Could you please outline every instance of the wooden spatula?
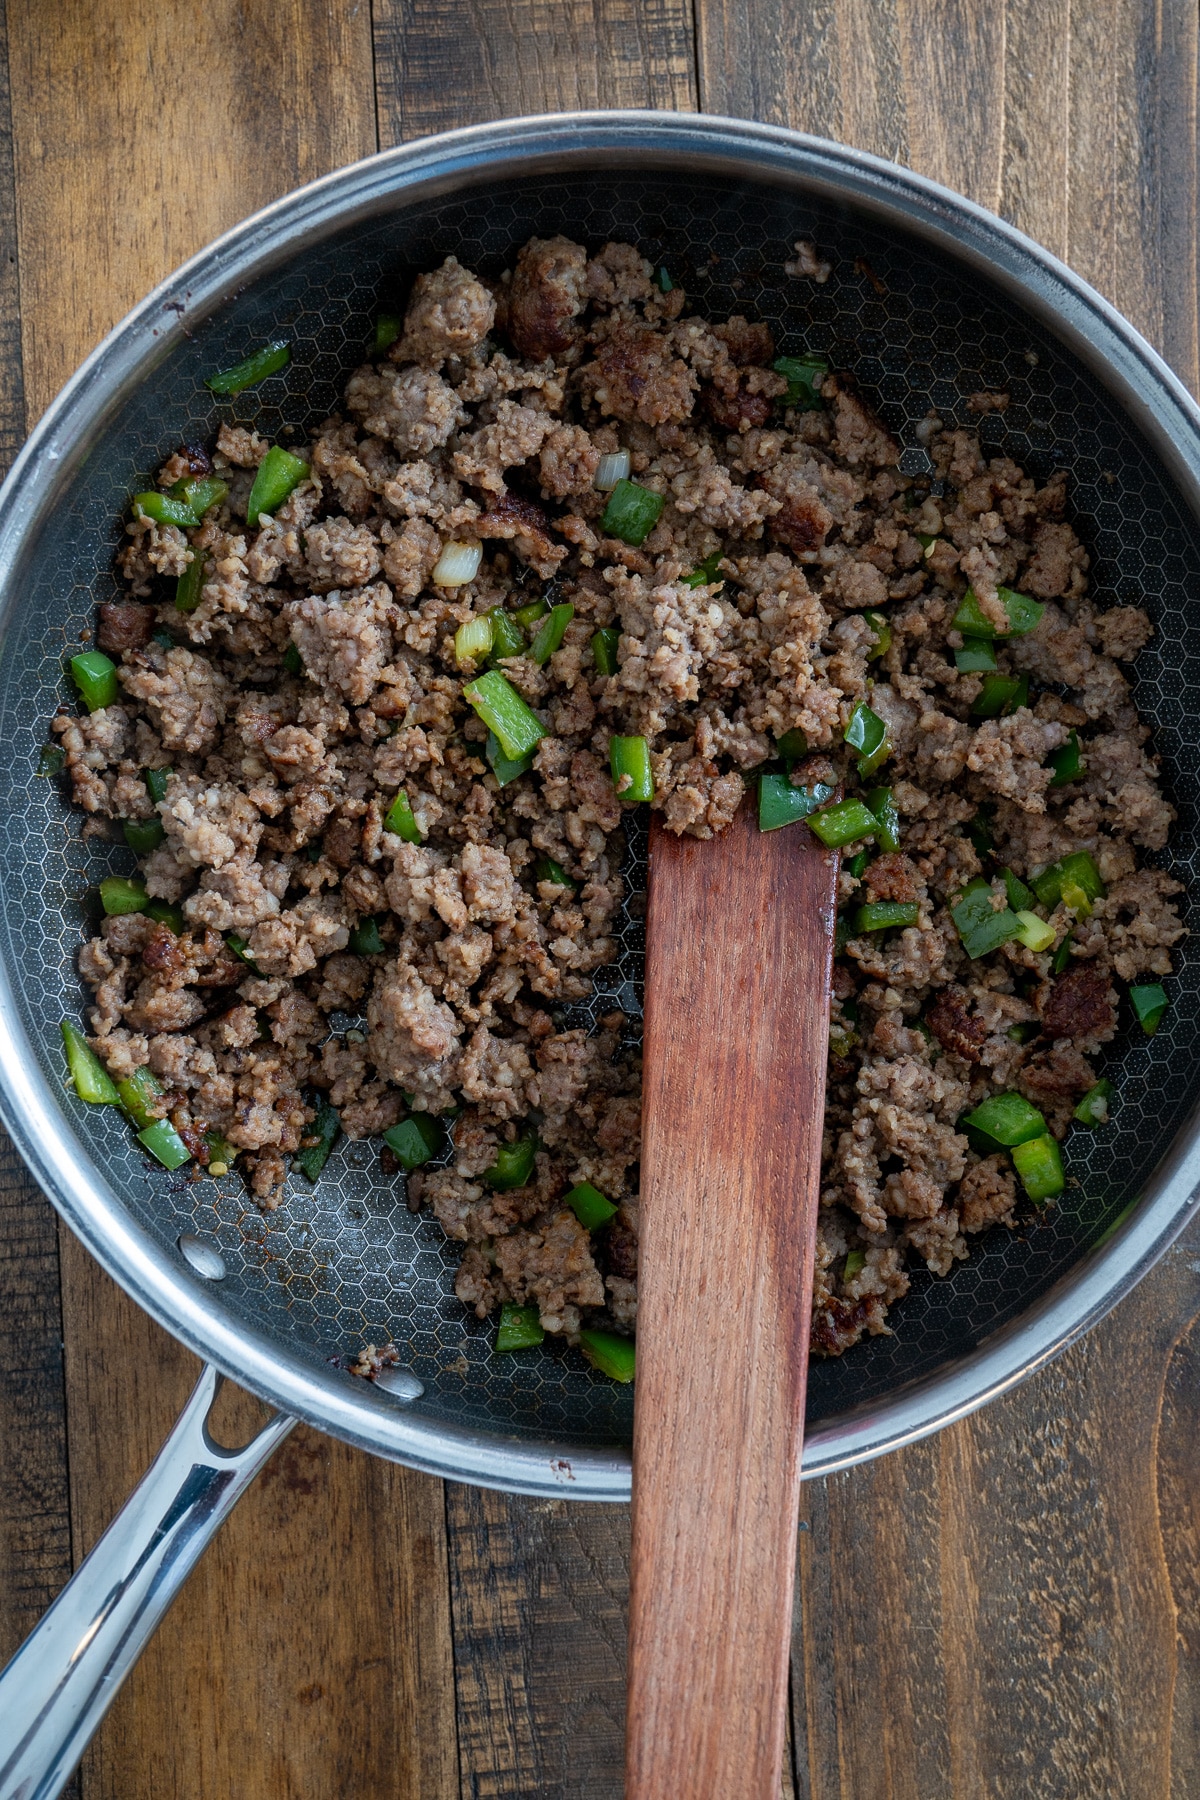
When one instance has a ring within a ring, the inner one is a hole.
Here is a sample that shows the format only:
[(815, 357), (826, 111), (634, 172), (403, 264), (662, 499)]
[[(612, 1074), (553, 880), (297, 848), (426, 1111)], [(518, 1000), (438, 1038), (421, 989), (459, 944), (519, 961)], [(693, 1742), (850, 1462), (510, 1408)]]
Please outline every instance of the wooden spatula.
[(804, 825), (763, 834), (748, 803), (728, 830), (711, 842), (674, 838), (655, 824), (652, 834), (647, 942), (637, 1387), (635, 1410), (626, 1800), (779, 1800), (826, 1064), (837, 859)]

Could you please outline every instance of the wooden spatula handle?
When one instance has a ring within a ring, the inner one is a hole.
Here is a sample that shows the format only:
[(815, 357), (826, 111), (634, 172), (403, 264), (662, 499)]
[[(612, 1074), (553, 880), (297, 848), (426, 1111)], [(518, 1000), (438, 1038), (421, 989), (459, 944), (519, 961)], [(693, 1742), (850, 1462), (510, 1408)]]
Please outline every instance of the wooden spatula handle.
[(709, 843), (653, 833), (647, 939), (647, 978), (626, 1800), (779, 1800), (826, 1060), (836, 858), (804, 827), (760, 835), (748, 805), (728, 831)]

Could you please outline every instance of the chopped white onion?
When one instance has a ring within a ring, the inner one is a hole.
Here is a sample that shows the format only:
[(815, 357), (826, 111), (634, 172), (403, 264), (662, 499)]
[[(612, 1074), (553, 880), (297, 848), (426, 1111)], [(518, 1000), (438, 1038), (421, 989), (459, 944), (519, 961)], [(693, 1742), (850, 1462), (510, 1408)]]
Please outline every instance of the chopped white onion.
[(482, 545), (478, 542), (469, 543), (451, 540), (445, 544), (430, 577), (434, 584), (445, 587), (458, 587), (469, 583), (477, 574), (482, 557)]
[(612, 491), (621, 480), (628, 479), (631, 465), (630, 453), (626, 448), (616, 452), (603, 454), (599, 463), (594, 481), (594, 488), (601, 491)]
[(493, 622), (487, 614), (473, 616), (457, 628), (454, 641), (456, 660), (461, 663), (469, 661), (481, 663), (490, 653), (493, 646)]

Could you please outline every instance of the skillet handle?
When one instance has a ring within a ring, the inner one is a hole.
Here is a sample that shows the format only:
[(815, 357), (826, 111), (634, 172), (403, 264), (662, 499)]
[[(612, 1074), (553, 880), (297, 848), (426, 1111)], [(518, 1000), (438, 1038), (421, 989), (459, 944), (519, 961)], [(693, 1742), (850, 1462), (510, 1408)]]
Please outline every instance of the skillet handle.
[(174, 1597), (233, 1506), (297, 1420), (277, 1413), (248, 1445), (231, 1451), (215, 1443), (208, 1430), (208, 1416), (224, 1377), (207, 1365), (178, 1421), (147, 1474), (28, 1639), (0, 1675), (0, 1800), (55, 1800)]

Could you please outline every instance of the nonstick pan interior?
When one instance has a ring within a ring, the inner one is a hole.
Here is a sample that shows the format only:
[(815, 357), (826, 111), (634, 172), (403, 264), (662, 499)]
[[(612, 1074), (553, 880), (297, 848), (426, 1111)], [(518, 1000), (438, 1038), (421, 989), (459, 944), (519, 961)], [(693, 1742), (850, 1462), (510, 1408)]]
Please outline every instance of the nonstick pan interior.
[[(87, 894), (103, 874), (127, 870), (133, 860), (119, 847), (80, 839), (80, 818), (36, 768), (48, 721), (66, 691), (62, 663), (117, 585), (111, 569), (129, 496), (178, 441), (208, 438), (230, 416), (286, 443), (335, 409), (347, 375), (364, 357), (378, 312), (401, 305), (411, 276), (452, 252), (477, 271), (498, 275), (527, 236), (562, 231), (594, 247), (611, 237), (635, 242), (687, 289), (691, 308), (717, 320), (736, 310), (771, 322), (781, 350), (810, 349), (853, 371), (905, 447), (902, 468), (915, 473), (929, 466), (914, 429), (931, 407), (948, 421), (967, 424), (966, 397), (980, 388), (1009, 390), (1009, 410), (981, 420), (982, 442), (1042, 479), (1059, 466), (1071, 470), (1070, 515), (1091, 556), (1091, 591), (1098, 602), (1146, 605), (1158, 631), (1136, 666), (1135, 698), (1167, 766), (1166, 788), (1180, 815), (1165, 863), (1188, 883), (1197, 857), (1194, 717), (1200, 697), (1200, 642), (1188, 606), (1200, 586), (1200, 534), (1162, 460), (1090, 370), (986, 276), (850, 210), (702, 172), (609, 170), (497, 182), (402, 208), (297, 253), (173, 343), (108, 423), (32, 547), (0, 665), (0, 828), (4, 876), (0, 939), (22, 1023), (76, 1133), (122, 1194), (130, 1214), (174, 1257), (181, 1232), (218, 1244), (228, 1273), (210, 1303), (272, 1337), (282, 1357), (322, 1366), (369, 1341), (393, 1339), (426, 1388), (414, 1411), (434, 1424), (576, 1447), (629, 1443), (633, 1398), (558, 1349), (503, 1358), (493, 1354), (494, 1325), (475, 1321), (452, 1295), (456, 1256), (434, 1221), (407, 1212), (398, 1180), (380, 1178), (377, 1144), (341, 1142), (315, 1188), (293, 1173), (282, 1209), (263, 1216), (234, 1177), (193, 1181), (149, 1167), (114, 1109), (86, 1110), (62, 1089), (57, 1020), (80, 1015), (87, 998), (74, 968)], [(1166, 1020), (1152, 1041), (1126, 1023), (1104, 1066), (1121, 1092), (1114, 1126), (1071, 1138), (1071, 1181), (1062, 1203), (1029, 1229), (989, 1233), (946, 1280), (915, 1273), (911, 1295), (891, 1312), (894, 1332), (811, 1368), (809, 1426), (829, 1422), (959, 1360), (1043, 1295), (1121, 1217), (1185, 1118), (1200, 1087), (1197, 951), (1183, 940)], [(277, 335), (292, 340), (291, 368), (232, 402), (215, 401), (201, 379)], [(640, 1005), (642, 930), (633, 907), (624, 920), (621, 961), (600, 973), (595, 1000), (572, 1019)], [(813, 237), (834, 267), (824, 285), (784, 274), (796, 238)], [(634, 832), (628, 873), (635, 891), (644, 877), (644, 842)]]

